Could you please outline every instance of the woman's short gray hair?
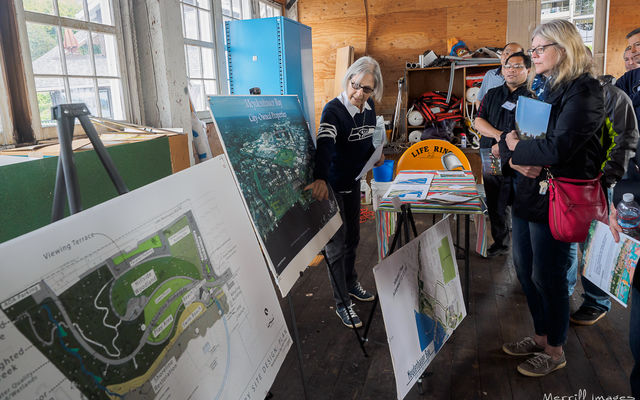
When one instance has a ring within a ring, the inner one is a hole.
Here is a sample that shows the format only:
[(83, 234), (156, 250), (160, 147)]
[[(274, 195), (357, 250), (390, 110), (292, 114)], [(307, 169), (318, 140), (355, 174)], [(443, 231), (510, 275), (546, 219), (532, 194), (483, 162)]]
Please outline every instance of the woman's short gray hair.
[(343, 79), (342, 86), (346, 90), (353, 77), (356, 83), (360, 83), (360, 81), (365, 74), (371, 74), (374, 79), (374, 90), (372, 96), (378, 103), (382, 99), (383, 89), (383, 81), (380, 67), (377, 61), (371, 57), (367, 56), (363, 56), (354, 62), (347, 70)]

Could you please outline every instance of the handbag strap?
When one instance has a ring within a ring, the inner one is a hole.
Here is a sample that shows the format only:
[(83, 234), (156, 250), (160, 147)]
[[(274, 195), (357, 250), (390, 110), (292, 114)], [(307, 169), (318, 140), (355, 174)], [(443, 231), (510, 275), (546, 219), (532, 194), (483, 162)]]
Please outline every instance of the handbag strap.
[(551, 181), (552, 180), (569, 183), (578, 184), (589, 184), (599, 182), (603, 174), (602, 174), (601, 170), (596, 178), (586, 179), (569, 178), (563, 177), (556, 177), (553, 175), (548, 167), (545, 167), (545, 171), (547, 172), (547, 179)]

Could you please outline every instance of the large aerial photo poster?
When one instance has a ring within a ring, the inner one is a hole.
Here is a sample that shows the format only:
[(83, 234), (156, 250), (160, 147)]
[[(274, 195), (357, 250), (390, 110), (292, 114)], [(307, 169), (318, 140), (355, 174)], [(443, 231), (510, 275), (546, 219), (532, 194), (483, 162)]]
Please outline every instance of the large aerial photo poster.
[(313, 156), (315, 148), (297, 96), (211, 96), (208, 101), (216, 126), (231, 164), (267, 257), (271, 270), (283, 296), (287, 294), (301, 273), (340, 227), (341, 221), (337, 205), (332, 195), (328, 201), (315, 201), (304, 187), (313, 181)]
[(0, 358), (3, 366), (0, 393), (1, 399), (185, 399), (200, 400), (223, 399), (264, 399), (291, 345), (291, 339), (254, 232), (225, 157), (220, 156), (0, 245)]
[(379, 297), (393, 364), (398, 399), (403, 399), (465, 316), (466, 312), (448, 218), (445, 218), (410, 242), (380, 262), (374, 269), (374, 276)]

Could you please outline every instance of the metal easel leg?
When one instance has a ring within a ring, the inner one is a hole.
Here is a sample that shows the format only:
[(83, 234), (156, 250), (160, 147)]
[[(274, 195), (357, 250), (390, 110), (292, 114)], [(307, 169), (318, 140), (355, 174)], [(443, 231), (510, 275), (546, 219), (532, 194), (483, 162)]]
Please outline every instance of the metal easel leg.
[(303, 361), (302, 352), (296, 320), (295, 315), (293, 303), (290, 294), (286, 295), (289, 306), (292, 324), (292, 328), (294, 335), (294, 340), (296, 345), (297, 355), (303, 389), (304, 397), (305, 400), (308, 398), (307, 391), (306, 382), (303, 369)]
[[(62, 185), (66, 190), (66, 198), (68, 201), (70, 214), (74, 214), (82, 210), (81, 201), (78, 185), (77, 171), (75, 165), (73, 157), (72, 140), (75, 117), (67, 108), (67, 105), (60, 105), (52, 108), (53, 118), (57, 120), (57, 129), (60, 147), (60, 151), (58, 167), (58, 174), (62, 173), (62, 178), (57, 177), (56, 182), (56, 189), (61, 191), (54, 195), (54, 207), (58, 207), (52, 210), (52, 216), (58, 219), (62, 218), (64, 210), (64, 201), (65, 197), (62, 191)], [(62, 211), (59, 209), (62, 202)]]
[(465, 306), (467, 310), (467, 313), (469, 313), (469, 306), (470, 284), (470, 253), (469, 249), (470, 243), (470, 237), (469, 233), (470, 225), (470, 218), (469, 214), (465, 214), (465, 249), (464, 253), (465, 273)]
[(87, 113), (83, 115), (79, 115), (78, 118), (81, 124), (92, 144), (99, 158), (120, 195), (128, 192), (129, 191), (124, 181), (118, 173), (115, 165), (101, 140), (100, 140), (97, 132), (89, 118)]
[(64, 207), (65, 199), (68, 200), (70, 215), (82, 211), (77, 171), (74, 161), (72, 145), (75, 118), (78, 118), (84, 130), (91, 142), (99, 158), (115, 186), (119, 194), (123, 194), (129, 191), (100, 139), (96, 130), (89, 118), (90, 112), (84, 103), (77, 104), (64, 104), (52, 107), (52, 114), (57, 123), (57, 129), (60, 147), (60, 152), (57, 169), (52, 210), (52, 223), (64, 217)]

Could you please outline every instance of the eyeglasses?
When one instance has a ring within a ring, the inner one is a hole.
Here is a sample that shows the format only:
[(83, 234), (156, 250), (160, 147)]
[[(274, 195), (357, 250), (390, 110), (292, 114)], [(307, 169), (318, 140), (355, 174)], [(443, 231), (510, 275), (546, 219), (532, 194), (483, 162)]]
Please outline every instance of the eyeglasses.
[(353, 81), (351, 81), (351, 86), (354, 90), (358, 91), (358, 90), (362, 89), (365, 94), (369, 94), (373, 93), (374, 90), (375, 89), (367, 86), (361, 86), (360, 84)]
[(512, 69), (519, 70), (525, 68), (525, 65), (521, 64), (507, 64), (503, 66), (503, 69)]
[(532, 54), (534, 53), (538, 55), (542, 55), (545, 51), (547, 47), (556, 45), (559, 43), (554, 43), (556, 42), (544, 45), (543, 45), (530, 49), (527, 50), (527, 54), (530, 56), (534, 55)]

